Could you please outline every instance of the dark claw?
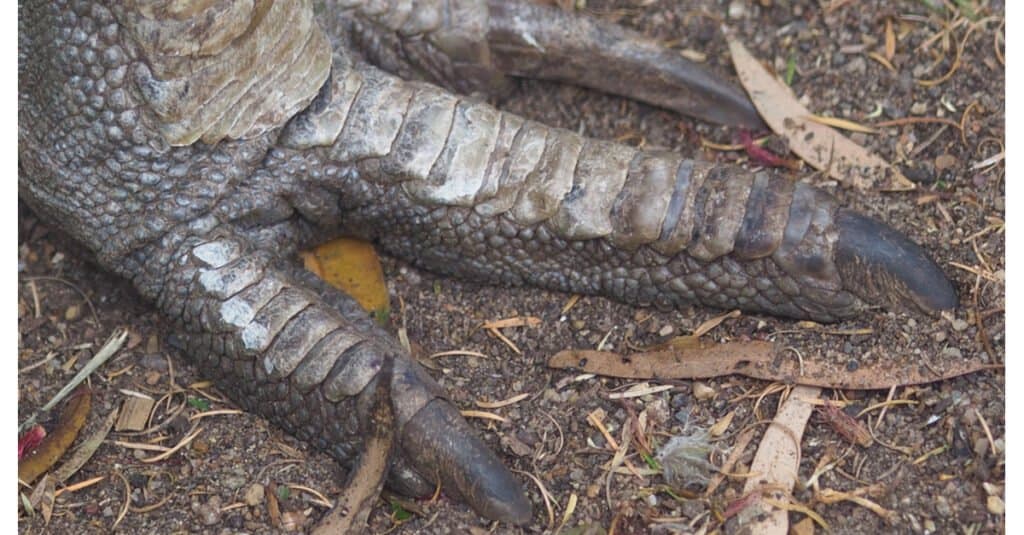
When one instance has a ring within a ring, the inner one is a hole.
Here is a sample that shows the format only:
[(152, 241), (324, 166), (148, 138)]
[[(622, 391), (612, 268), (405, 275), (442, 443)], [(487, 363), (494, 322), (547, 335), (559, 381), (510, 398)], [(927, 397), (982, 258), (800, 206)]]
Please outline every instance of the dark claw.
[(899, 308), (907, 308), (908, 301), (926, 313), (933, 313), (954, 308), (958, 305), (958, 297), (952, 284), (940, 268), (922, 248), (888, 226), (872, 219), (842, 208), (836, 215), (836, 223), (839, 230), (836, 259), (845, 288), (869, 302), (890, 305)]
[(475, 435), (473, 431), (453, 407), (443, 400), (434, 399), (404, 425), (402, 444), (405, 456), (420, 474), (429, 480), (441, 479), (442, 487), (448, 492), (462, 497), (479, 514), (490, 519), (517, 525), (527, 524), (532, 519), (532, 507), (519, 484), (499, 460)]
[(528, 2), (490, 0), (488, 39), (495, 64), (502, 72), (513, 75), (567, 82), (641, 101), (719, 124), (741, 126), (759, 130), (767, 127), (746, 93), (660, 43), (612, 23), (574, 14), (568, 14), (554, 7)]

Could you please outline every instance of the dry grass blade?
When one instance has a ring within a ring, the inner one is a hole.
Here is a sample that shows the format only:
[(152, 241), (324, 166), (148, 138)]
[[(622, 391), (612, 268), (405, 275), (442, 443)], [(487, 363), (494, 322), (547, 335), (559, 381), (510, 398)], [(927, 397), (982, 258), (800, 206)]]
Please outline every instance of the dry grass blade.
[(123, 329), (117, 329), (107, 341), (82, 369), (79, 373), (74, 376), (54, 397), (19, 426), (18, 432), (20, 433), (26, 428), (35, 423), (36, 419), (40, 413), (51, 409), (79, 385), (92, 373), (115, 354), (121, 348), (128, 336), (128, 332)]
[(878, 134), (875, 129), (865, 126), (855, 122), (839, 118), (821, 116), (812, 114), (805, 117), (809, 120), (824, 125), (845, 130), (869, 134)]
[(833, 504), (842, 501), (848, 501), (866, 508), (883, 518), (887, 522), (891, 524), (895, 513), (884, 508), (872, 501), (862, 497), (850, 493), (829, 489), (824, 489), (816, 494), (816, 499), (822, 503)]
[(515, 404), (527, 398), (532, 394), (529, 393), (523, 393), (511, 397), (505, 400), (492, 402), (478, 401), (475, 402), (478, 407), (486, 409), (495, 409)]
[(244, 414), (244, 412), (236, 409), (220, 409), (216, 410), (212, 410), (198, 413), (189, 416), (188, 421), (195, 421), (207, 417), (223, 415), (237, 415)]
[(311, 502), (328, 508), (334, 507), (334, 504), (322, 493), (310, 487), (302, 485), (289, 483), (285, 485), (291, 489), (304, 492), (311, 494), (315, 499)]
[(118, 415), (118, 411), (114, 410), (107, 417), (103, 424), (95, 430), (92, 434), (85, 438), (64, 463), (52, 473), (56, 482), (62, 483), (67, 480), (72, 476), (83, 466), (84, 466), (107, 437)]
[(510, 420), (502, 416), (492, 413), (483, 411), (471, 410), (461, 410), (460, 412), (463, 417), (468, 418), (478, 418), (492, 420), (506, 423)]
[(427, 357), (429, 359), (433, 359), (446, 356), (469, 356), (481, 358), (491, 358), (486, 355), (480, 352), (467, 350), (450, 350), (448, 351), (444, 351), (432, 354)]
[(823, 518), (814, 511), (808, 507), (793, 501), (776, 500), (765, 496), (762, 501), (767, 504), (784, 511), (789, 511), (801, 513), (807, 516), (824, 529), (829, 531), (829, 525)]
[(29, 501), (33, 508), (39, 508), (44, 520), (44, 526), (48, 524), (51, 517), (56, 496), (54, 480), (49, 475), (45, 475), (36, 486), (29, 497)]
[(884, 58), (888, 61), (891, 61), (895, 55), (896, 45), (896, 36), (893, 28), (892, 19), (887, 17), (885, 27), (885, 54)]
[(641, 383), (631, 387), (624, 392), (618, 392), (609, 394), (607, 399), (625, 399), (645, 396), (673, 389), (675, 385), (662, 385), (652, 386), (646, 383)]
[(825, 172), (834, 179), (862, 190), (911, 190), (916, 186), (884, 160), (863, 148), (831, 128), (806, 119), (811, 113), (801, 105), (789, 87), (770, 74), (728, 29), (724, 29), (734, 64), (741, 82), (762, 117), (772, 130), (786, 140), (791, 150), (816, 169)]
[(540, 325), (541, 321), (539, 318), (531, 316), (522, 316), (485, 322), (481, 327), (485, 329), (498, 329), (514, 327), (534, 327)]
[(531, 479), (537, 486), (544, 500), (545, 507), (548, 514), (548, 529), (549, 531), (553, 529), (555, 522), (555, 516), (552, 504), (554, 500), (550, 493), (538, 477), (529, 472), (514, 469), (511, 471), (525, 475)]
[(738, 310), (735, 310), (716, 316), (704, 322), (695, 329), (692, 336), (698, 338), (709, 332), (718, 326), (726, 319), (739, 318), (742, 313)]
[(107, 478), (105, 476), (99, 476), (76, 483), (56, 490), (55, 497), (58, 497), (62, 494), (77, 491), (94, 485)]
[(125, 517), (129, 509), (131, 498), (131, 486), (128, 481), (120, 471), (115, 470), (114, 475), (120, 479), (124, 485), (124, 502), (115, 520), (111, 526), (109, 531), (114, 532), (118, 526)]
[(870, 58), (874, 60), (890, 71), (896, 74), (897, 70), (896, 67), (892, 64), (890, 60), (884, 57), (876, 52), (868, 52), (867, 55)]
[(555, 532), (558, 533), (565, 527), (575, 510), (578, 500), (578, 495), (574, 492), (571, 493), (567, 503), (560, 523)]
[(204, 429), (196, 427), (191, 433), (186, 436), (173, 447), (162, 453), (153, 457), (141, 459), (141, 462), (146, 463), (154, 463), (166, 459), (182, 448), (186, 446), (194, 440)]
[(501, 333), (498, 329), (491, 328), (486, 331), (496, 337), (505, 344), (517, 354), (522, 355), (522, 351), (510, 340)]

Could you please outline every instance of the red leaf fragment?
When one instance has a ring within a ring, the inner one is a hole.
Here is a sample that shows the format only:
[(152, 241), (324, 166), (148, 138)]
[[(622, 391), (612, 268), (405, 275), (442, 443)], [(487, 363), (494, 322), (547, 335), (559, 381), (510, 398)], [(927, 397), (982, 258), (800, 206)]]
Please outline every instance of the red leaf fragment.
[(45, 429), (43, 426), (36, 424), (20, 437), (18, 443), (18, 460), (20, 461), (26, 454), (34, 449), (43, 439), (47, 434)]
[(755, 164), (767, 167), (779, 167), (797, 171), (800, 167), (800, 161), (793, 159), (786, 159), (775, 154), (754, 142), (752, 134), (747, 129), (741, 129), (739, 133), (740, 141), (748, 155)]

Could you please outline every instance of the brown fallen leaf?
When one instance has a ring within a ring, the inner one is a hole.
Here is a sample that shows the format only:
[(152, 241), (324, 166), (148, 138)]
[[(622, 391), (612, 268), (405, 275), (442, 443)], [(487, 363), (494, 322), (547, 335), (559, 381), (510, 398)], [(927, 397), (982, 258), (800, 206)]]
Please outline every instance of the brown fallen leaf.
[(339, 238), (319, 246), (311, 251), (306, 251), (301, 254), (305, 267), (332, 286), (345, 292), (353, 298), (368, 312), (385, 316), (390, 309), (390, 302), (380, 262), (372, 244), (359, 240), (344, 238)]
[(757, 475), (748, 479), (744, 487), (744, 494), (762, 491), (763, 499), (740, 511), (737, 516), (741, 527), (748, 532), (769, 535), (785, 535), (788, 531), (788, 514), (785, 508), (772, 507), (770, 503), (789, 503), (790, 492), (797, 480), (801, 454), (800, 441), (807, 421), (814, 407), (804, 400), (819, 397), (822, 390), (816, 387), (796, 386), (792, 391), (765, 432), (750, 468), (750, 472)]
[(968, 360), (952, 362), (943, 367), (921, 364), (909, 366), (897, 359), (886, 360), (849, 371), (846, 362), (837, 362), (816, 354), (799, 357), (786, 351), (779, 351), (772, 342), (750, 341), (740, 342), (698, 344), (691, 347), (623, 355), (613, 352), (589, 350), (567, 350), (559, 352), (549, 359), (548, 366), (560, 369), (569, 369), (606, 376), (633, 379), (703, 379), (735, 374), (781, 383), (810, 385), (828, 388), (863, 390), (886, 389), (896, 386), (930, 383), (987, 369), (997, 369), (1003, 366)]
[(30, 451), (18, 463), (18, 478), (25, 483), (30, 483), (53, 466), (74, 442), (87, 419), (91, 408), (91, 390), (84, 385), (77, 388), (69, 397), (56, 427), (34, 449)]
[(55, 497), (55, 486), (54, 479), (46, 474), (39, 482), (33, 490), (29, 498), (29, 501), (33, 509), (39, 509), (44, 519), (44, 525), (48, 525), (52, 514)]
[(768, 72), (727, 28), (723, 28), (737, 73), (742, 84), (762, 117), (772, 130), (786, 140), (791, 150), (816, 169), (827, 172), (833, 179), (862, 190), (901, 191), (914, 189), (915, 185), (883, 159), (863, 148), (831, 128), (808, 119), (811, 113), (799, 103), (789, 87)]

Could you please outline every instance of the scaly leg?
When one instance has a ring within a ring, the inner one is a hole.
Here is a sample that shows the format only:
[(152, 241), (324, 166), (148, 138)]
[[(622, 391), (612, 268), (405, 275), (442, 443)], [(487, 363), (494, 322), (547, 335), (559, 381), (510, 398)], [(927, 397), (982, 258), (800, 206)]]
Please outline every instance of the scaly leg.
[(177, 325), (176, 343), (188, 354), (196, 355), (198, 367), (246, 410), (266, 415), (287, 431), (351, 463), (358, 458), (383, 367), (390, 366), (390, 394), (398, 456), (390, 477), (392, 486), (417, 495), (430, 495), (438, 481), (455, 496), (462, 496), (484, 516), (512, 523), (527, 522), (532, 509), (515, 479), (473, 433), (436, 384), (389, 335), (375, 326), (347, 296), (316, 281), (314, 277), (258, 249), (223, 227), (199, 237), (171, 234), (145, 256), (169, 262), (153, 262), (135, 281)]
[(688, 160), (671, 153), (641, 150), (541, 125), (420, 83), (403, 81), (366, 65), (335, 61), (333, 80), (321, 92), (322, 102), (293, 119), (281, 134), (275, 157), (265, 162), (271, 175), (302, 168), (329, 170), (302, 180), (307, 186), (339, 193), (341, 216), (306, 213), (311, 220), (329, 224), (333, 216), (344, 232), (380, 242), (389, 252), (438, 272), (492, 282), (535, 285), (557, 290), (606, 295), (628, 302), (674, 306), (697, 302), (710, 306), (829, 321), (850, 317), (867, 307), (879, 305), (935, 311), (956, 306), (956, 294), (943, 273), (921, 248), (885, 225), (840, 208), (831, 195), (772, 173)]

